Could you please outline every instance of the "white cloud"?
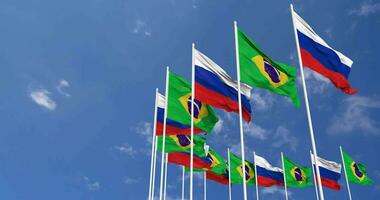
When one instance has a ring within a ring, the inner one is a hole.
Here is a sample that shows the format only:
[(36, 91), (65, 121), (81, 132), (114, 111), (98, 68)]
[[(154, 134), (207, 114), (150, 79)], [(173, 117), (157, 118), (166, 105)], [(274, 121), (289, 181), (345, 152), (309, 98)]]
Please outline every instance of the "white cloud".
[(235, 113), (229, 112), (224, 112), (224, 116), (227, 121), (231, 122), (235, 122), (235, 116), (234, 118)]
[[(233, 143), (235, 144), (230, 144), (229, 146), (230, 148), (230, 152), (235, 154), (239, 156), (241, 156), (241, 150), (240, 139), (239, 142)], [(253, 149), (249, 148), (251, 147), (245, 143), (245, 150), (244, 148), (245, 156), (246, 156), (245, 159), (248, 160), (252, 160), (253, 158), (253, 151), (254, 153)]]
[(62, 95), (68, 97), (72, 96), (68, 93), (64, 91), (64, 88), (66, 88), (70, 87), (70, 85), (68, 81), (63, 79), (62, 79), (56, 87), (57, 91)]
[(38, 89), (30, 92), (30, 96), (35, 103), (47, 109), (52, 111), (55, 110), (57, 105), (56, 102), (49, 97), (50, 93), (50, 92), (44, 89)]
[[(261, 193), (264, 195), (273, 195), (278, 194), (285, 195), (285, 192), (283, 187), (263, 187), (265, 188), (261, 189)], [(288, 197), (291, 197), (292, 195), (292, 194), (288, 189), (287, 193), (288, 191)]]
[(380, 11), (380, 2), (374, 3), (371, 1), (363, 1), (359, 8), (350, 10), (349, 13), (350, 15), (363, 16), (368, 16), (372, 14), (374, 14)]
[(219, 120), (216, 124), (213, 130), (215, 133), (216, 134), (222, 133), (221, 132), (223, 129), (223, 124), (224, 122), (220, 117)]
[(293, 151), (297, 151), (296, 150), (299, 140), (294, 136), (293, 136), (289, 130), (283, 126), (278, 126), (273, 137), (274, 143), (272, 143), (273, 148), (274, 147), (278, 147), (287, 146)]
[(139, 134), (146, 138), (150, 145), (152, 142), (152, 137), (153, 131), (152, 127), (153, 127), (152, 123), (146, 122), (142, 122), (136, 127), (135, 131)]
[(237, 143), (231, 144), (229, 145), (230, 149), (230, 153), (231, 152), (235, 154), (240, 156), (241, 154), (241, 149), (240, 142), (235, 142)]
[[(305, 67), (304, 70), (304, 74), (308, 91), (311, 91), (311, 93), (316, 94), (321, 94), (325, 92), (327, 88), (331, 86), (330, 80), (319, 74)], [(301, 76), (300, 76), (297, 78), (299, 83), (302, 84), (301, 80)]]
[(274, 101), (274, 97), (269, 93), (265, 91), (266, 92), (262, 91), (256, 90), (251, 94), (251, 98), (253, 102), (253, 108), (251, 109), (256, 110), (263, 111), (268, 109), (273, 105)]
[(143, 34), (148, 37), (152, 35), (151, 31), (148, 28), (146, 22), (145, 22), (140, 19), (139, 19), (135, 21), (135, 24), (133, 28), (132, 33), (137, 34), (141, 33), (142, 34)]
[(134, 184), (140, 182), (141, 179), (139, 178), (125, 177), (123, 181), (125, 184)]
[(258, 125), (253, 123), (248, 123), (250, 124), (244, 124), (244, 133), (246, 133), (246, 135), (257, 139), (263, 140), (267, 139), (268, 135), (270, 134), (269, 131), (263, 128)]
[(340, 134), (347, 134), (352, 132), (355, 130), (361, 130), (366, 132), (366, 134), (380, 135), (380, 124), (378, 121), (371, 118), (371, 111), (375, 109), (377, 110), (380, 109), (380, 101), (372, 99), (368, 97), (354, 95), (356, 96), (351, 96), (347, 98), (343, 101), (343, 105), (340, 113), (333, 117), (330, 125), (327, 129), (329, 133)]
[(122, 144), (124, 145), (116, 146), (113, 148), (117, 150), (121, 153), (126, 154), (131, 157), (134, 157), (135, 156), (137, 152), (131, 145), (127, 144)]
[(84, 176), (83, 179), (85, 182), (86, 186), (89, 191), (96, 191), (100, 189), (100, 183), (98, 181), (94, 181), (90, 180), (91, 179), (86, 176)]

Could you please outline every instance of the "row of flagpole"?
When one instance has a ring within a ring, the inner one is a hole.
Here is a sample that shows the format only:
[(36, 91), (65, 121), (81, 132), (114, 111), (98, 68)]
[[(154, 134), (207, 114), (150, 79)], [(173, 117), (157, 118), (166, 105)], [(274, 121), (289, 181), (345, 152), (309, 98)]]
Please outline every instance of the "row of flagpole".
[[(316, 190), (317, 199), (324, 200), (324, 196), (322, 186), (320, 172), (317, 160), (318, 157), (311, 114), (309, 104), (308, 94), (304, 74), (298, 38), (294, 20), (294, 14), (293, 5), (291, 4), (290, 6), (297, 51), (303, 91), (311, 143), (313, 159), (316, 167), (313, 167), (313, 174)], [(239, 127), (241, 148), (242, 166), (245, 166), (245, 155), (244, 138), (243, 121), (241, 95), (240, 69), (237, 22), (234, 20), (234, 34), (235, 46), (236, 66), (237, 72), (238, 94), (239, 116)], [(166, 185), (167, 157), (165, 157), (165, 146), (166, 124), (168, 100), (165, 100), (165, 106), (163, 128), (163, 134), (161, 158), (161, 172), (160, 181), (159, 200), (166, 200)], [(149, 190), (149, 199), (153, 199), (154, 197), (155, 176), (156, 172), (157, 142), (156, 129), (157, 109), (157, 105), (155, 105), (155, 111), (152, 144), (152, 151), (150, 171)], [(191, 147), (190, 160), (190, 176), (189, 192), (190, 200), (193, 200), (193, 158), (194, 150), (192, 145)], [(195, 88), (194, 55), (195, 45), (193, 42), (192, 47), (192, 75), (191, 73), (192, 90), (191, 101), (194, 102), (195, 93)], [(247, 200), (246, 171), (245, 167), (242, 167), (243, 181), (243, 199)], [(165, 96), (168, 97), (169, 73), (169, 67), (166, 68), (166, 73)], [(191, 143), (193, 145), (194, 127), (194, 117), (191, 117)], [(184, 199), (184, 176), (185, 172), (183, 167), (182, 182), (182, 199)], [(350, 200), (352, 199), (347, 178), (345, 166), (344, 168), (348, 191)], [(206, 174), (204, 174), (204, 199), (206, 199)], [(229, 199), (231, 200), (232, 193), (231, 188), (231, 181), (229, 181)], [(256, 177), (256, 198), (259, 200), (257, 179)], [(191, 113), (193, 116), (194, 110), (194, 103), (191, 103)], [(287, 200), (287, 195), (286, 182), (285, 185), (285, 195)], [(156, 88), (156, 103), (158, 91)], [(281, 159), (283, 164), (283, 156), (281, 152)], [(342, 159), (343, 159), (342, 151), (340, 148)], [(228, 153), (228, 160), (230, 159)], [(255, 172), (256, 170), (256, 164), (255, 166)], [(285, 172), (284, 174), (284, 180), (285, 178)]]
[[(151, 164), (151, 173), (152, 175), (150, 181), (149, 195), (150, 199), (154, 199), (155, 166), (156, 162), (156, 152), (151, 159), (153, 166)], [(167, 170), (168, 164), (168, 155), (169, 154), (165, 153), (164, 170), (163, 199), (166, 200), (167, 175), (168, 174)], [(283, 172), (284, 184), (284, 192), (285, 200), (288, 200), (287, 184), (286, 179), (287, 181), (285, 170), (284, 159), (283, 152), (281, 152), (281, 159)], [(181, 200), (185, 200), (185, 168), (186, 167), (182, 166), (182, 187)], [(206, 184), (207, 179), (206, 172), (203, 172), (203, 182), (204, 200), (208, 199), (207, 198), (207, 182)], [(319, 195), (315, 171), (314, 167), (312, 167), (312, 172), (314, 181), (314, 185), (316, 194), (316, 199), (319, 200)], [(230, 165), (228, 165), (228, 173), (229, 180), (228, 184), (229, 196), (229, 200), (232, 200), (232, 190), (231, 186)], [(349, 197), (349, 200), (352, 200), (352, 198), (346, 171), (345, 165), (343, 165), (346, 182), (347, 189)], [(256, 199), (259, 200), (258, 183), (257, 175), (255, 178), (256, 194)], [(152, 147), (153, 149), (157, 147), (157, 139), (156, 141), (157, 136), (153, 136)], [(343, 152), (342, 148), (340, 145), (340, 153), (342, 161), (344, 163)], [(228, 157), (228, 163), (230, 163), (230, 152), (229, 147), (227, 153)], [(255, 172), (256, 170), (256, 162), (254, 162)], [(311, 159), (313, 158), (311, 150), (310, 152)], [(256, 155), (254, 151), (254, 161)], [(313, 161), (311, 164), (313, 165)]]

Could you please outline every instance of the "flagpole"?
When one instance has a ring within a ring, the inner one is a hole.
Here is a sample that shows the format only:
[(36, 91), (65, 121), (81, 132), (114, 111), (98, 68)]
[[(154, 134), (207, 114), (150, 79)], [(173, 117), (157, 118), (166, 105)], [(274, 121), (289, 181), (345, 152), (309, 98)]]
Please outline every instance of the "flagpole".
[(160, 191), (159, 200), (162, 200), (163, 198), (162, 194), (163, 190), (164, 169), (165, 160), (164, 162), (165, 153), (165, 149), (166, 131), (166, 122), (168, 106), (168, 100), (169, 100), (168, 96), (169, 92), (168, 93), (169, 79), (169, 66), (167, 66), (166, 71), (166, 78), (165, 93), (165, 97), (166, 99), (165, 104), (163, 128), (163, 136), (162, 143), (161, 162), (161, 168), (160, 187)]
[(285, 199), (288, 200), (287, 184), (286, 178), (286, 174), (284, 162), (283, 152), (281, 152), (281, 158), (282, 162), (283, 174), (284, 183), (285, 195)]
[(237, 22), (235, 20), (234, 23), (235, 43), (236, 62), (237, 70), (238, 93), (239, 115), (239, 121), (241, 146), (242, 164), (243, 184), (243, 194), (244, 200), (247, 200), (247, 195), (246, 178), (245, 173), (246, 175), (245, 162), (244, 140), (243, 129), (243, 119), (242, 112), (241, 93), (240, 73), (240, 64), (239, 55), (237, 26)]
[(185, 179), (185, 166), (182, 166), (182, 200), (184, 200), (184, 193), (185, 187), (184, 189)]
[(230, 151), (228, 147), (228, 169), (229, 185), (229, 200), (232, 200), (231, 180), (231, 170), (230, 165), (231, 167), (230, 158)]
[(343, 167), (345, 175), (346, 182), (349, 198), (351, 200), (352, 200), (352, 198), (349, 184), (346, 170), (345, 163), (343, 155), (343, 151), (341, 145), (340, 147), (340, 152), (342, 160)]
[(195, 90), (195, 71), (194, 66), (195, 64), (194, 59), (194, 55), (195, 45), (196, 44), (192, 43), (192, 73), (191, 77), (192, 81), (192, 86), (191, 105), (191, 144), (190, 169), (190, 200), (193, 200), (193, 161), (194, 147), (193, 143), (194, 131), (194, 108)]
[[(314, 166), (312, 161), (311, 159), (312, 168), (313, 178), (315, 191), (316, 193), (317, 200), (319, 200), (318, 190), (317, 186), (317, 182), (315, 172)], [(311, 150), (310, 152), (310, 158), (312, 155)]]
[(294, 13), (293, 6), (294, 5), (290, 4), (292, 18), (294, 34), (295, 36), (297, 50), (298, 54), (299, 66), (301, 74), (302, 83), (304, 95), (306, 109), (310, 134), (311, 141), (313, 153), (316, 169), (317, 178), (319, 191), (320, 199), (324, 200), (323, 190), (322, 187), (320, 173), (317, 160), (317, 151), (315, 142), (314, 135), (312, 120), (309, 105), (309, 103), (307, 91), (306, 84), (304, 76), (303, 66), (300, 52), (300, 48), (298, 39), (295, 25), (294, 20)]
[(254, 155), (254, 162), (255, 176), (255, 183), (256, 187), (255, 185), (256, 189), (256, 199), (259, 200), (259, 197), (258, 184), (257, 170), (256, 163), (256, 153), (254, 152), (253, 151)]
[(153, 124), (154, 124), (153, 128), (152, 139), (151, 158), (150, 172), (149, 187), (149, 194), (148, 199), (151, 199), (152, 193), (152, 180), (154, 175), (153, 174), (154, 155), (155, 141), (156, 128), (157, 112), (157, 104), (158, 88), (156, 88), (155, 93), (155, 99), (154, 116), (154, 120)]
[(207, 198), (207, 185), (206, 178), (207, 180), (206, 174), (206, 170), (204, 173), (204, 200), (208, 199)]
[(164, 200), (166, 200), (166, 193), (167, 189), (166, 191), (167, 185), (167, 174), (168, 160), (168, 153), (165, 153), (165, 172), (164, 187)]
[(155, 149), (154, 152), (154, 160), (153, 171), (152, 186), (151, 200), (155, 199), (154, 198), (155, 188), (155, 183), (156, 171), (157, 155), (157, 140), (158, 136), (154, 136)]

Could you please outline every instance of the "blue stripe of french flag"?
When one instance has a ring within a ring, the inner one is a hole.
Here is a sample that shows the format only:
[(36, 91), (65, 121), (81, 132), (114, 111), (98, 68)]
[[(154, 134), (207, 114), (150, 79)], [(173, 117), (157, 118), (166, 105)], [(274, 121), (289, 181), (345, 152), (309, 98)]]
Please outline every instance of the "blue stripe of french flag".
[[(331, 161), (326, 160), (322, 158), (318, 157), (317, 160), (320, 172), (322, 186), (335, 190), (340, 190), (341, 186), (340, 186), (339, 182), (338, 182), (341, 176), (341, 164)], [(311, 154), (311, 158), (313, 165), (314, 169), (315, 169), (315, 165), (314, 158), (313, 154)]]
[(254, 157), (254, 161), (256, 166), (256, 170), (257, 170), (256, 174), (258, 185), (259, 186), (267, 187), (276, 186), (284, 186), (283, 171), (282, 169), (277, 167), (273, 167), (266, 159), (260, 156), (256, 155)]
[(312, 27), (295, 12), (293, 12), (294, 19), (294, 23), (296, 28), (300, 51), (303, 65), (309, 68), (327, 78), (339, 89), (348, 94), (353, 94), (357, 93), (357, 90), (353, 89), (348, 81), (348, 77), (350, 72), (353, 61), (349, 58), (338, 51), (329, 46), (312, 28)]
[[(229, 112), (239, 113), (238, 96), (238, 89), (237, 81), (233, 80), (224, 70), (209, 58), (203, 54), (199, 51), (195, 49), (194, 55), (195, 57), (195, 97), (199, 100), (214, 107), (223, 109)], [(248, 123), (251, 119), (251, 108), (249, 100), (251, 93), (251, 87), (241, 82), (241, 91), (242, 109), (243, 117)]]

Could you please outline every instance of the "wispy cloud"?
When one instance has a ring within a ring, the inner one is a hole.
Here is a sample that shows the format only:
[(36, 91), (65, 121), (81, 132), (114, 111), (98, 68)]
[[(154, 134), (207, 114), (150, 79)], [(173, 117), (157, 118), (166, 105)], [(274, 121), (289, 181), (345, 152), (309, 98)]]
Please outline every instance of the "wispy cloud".
[(258, 139), (263, 140), (267, 139), (267, 138), (270, 133), (269, 131), (254, 123), (250, 123), (248, 124), (244, 124), (244, 132), (249, 136)]
[[(230, 149), (230, 153), (231, 152), (239, 156), (241, 156), (241, 147), (240, 142), (237, 142), (229, 145)], [(245, 147), (244, 151), (246, 156), (246, 160), (251, 160), (248, 158), (252, 158), (254, 150), (252, 149), (250, 149), (252, 148), (248, 145), (243, 146)]]
[(57, 91), (62, 95), (66, 97), (70, 97), (72, 96), (68, 93), (64, 91), (64, 89), (70, 87), (70, 85), (68, 81), (63, 79), (62, 79), (56, 87)]
[[(285, 191), (284, 191), (283, 187), (264, 187), (261, 191), (262, 194), (265, 195), (273, 195), (278, 194), (285, 195)], [(291, 197), (292, 195), (292, 194), (288, 189), (288, 197)]]
[(278, 148), (284, 146), (288, 146), (292, 151), (296, 151), (298, 144), (299, 140), (293, 135), (291, 133), (287, 128), (283, 126), (279, 126), (276, 130), (273, 137), (274, 138), (273, 141), (272, 146)]
[(223, 130), (223, 126), (224, 120), (220, 118), (219, 119), (219, 120), (216, 124), (213, 130), (215, 133), (216, 134), (222, 133), (220, 132)]
[(363, 131), (367, 134), (380, 135), (380, 123), (376, 120), (371, 117), (371, 111), (380, 109), (380, 101), (367, 97), (363, 96), (359, 96), (351, 96), (342, 101), (343, 105), (341, 108), (341, 112), (334, 116), (332, 120), (330, 125), (327, 130), (329, 133), (340, 134), (346, 134), (351, 133), (355, 130), (359, 130)]
[(269, 92), (257, 90), (251, 94), (251, 99), (253, 106), (253, 110), (256, 110), (263, 111), (268, 109), (273, 105), (274, 101), (274, 97)]
[(131, 157), (134, 157), (137, 153), (137, 152), (131, 145), (127, 144), (122, 144), (124, 145), (114, 146), (115, 151), (116, 150), (119, 151), (119, 152), (127, 155)]
[(229, 122), (230, 122), (234, 123), (236, 118), (237, 117), (233, 116), (237, 114), (230, 112), (224, 112), (224, 118)]
[(136, 132), (146, 138), (150, 145), (152, 142), (153, 127), (152, 123), (146, 122), (140, 122), (138, 126), (135, 129)]
[(132, 30), (132, 33), (137, 34), (142, 34), (149, 37), (150, 36), (152, 35), (151, 31), (149, 30), (146, 22), (140, 19), (138, 19), (137, 21), (136, 19), (134, 26)]
[[(312, 92), (314, 94), (321, 94), (325, 92), (330, 86), (330, 80), (329, 80), (321, 75), (305, 67), (304, 70), (304, 74), (306, 81), (307, 79), (307, 84), (308, 90)], [(300, 76), (296, 79), (298, 79), (298, 82), (302, 84)]]
[[(241, 149), (240, 142), (238, 143), (234, 143), (229, 145), (230, 149), (230, 153), (231, 152), (235, 154), (240, 156), (241, 154)], [(245, 148), (245, 152), (247, 152), (247, 148)]]
[(365, 1), (361, 3), (361, 5), (357, 8), (349, 10), (349, 14), (351, 15), (362, 16), (368, 16), (375, 13), (380, 12), (380, 3), (378, 2), (375, 3), (371, 1)]
[(92, 181), (89, 177), (85, 176), (84, 175), (83, 179), (86, 185), (86, 188), (90, 191), (96, 191), (100, 189), (100, 183), (97, 181)]
[(137, 183), (141, 181), (141, 178), (136, 178), (128, 177), (124, 177), (123, 183), (124, 182), (126, 184), (133, 184)]
[(44, 89), (38, 89), (36, 90), (32, 90), (29, 95), (34, 102), (40, 106), (41, 106), (51, 111), (55, 110), (57, 105), (55, 101), (51, 99), (49, 91)]

